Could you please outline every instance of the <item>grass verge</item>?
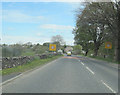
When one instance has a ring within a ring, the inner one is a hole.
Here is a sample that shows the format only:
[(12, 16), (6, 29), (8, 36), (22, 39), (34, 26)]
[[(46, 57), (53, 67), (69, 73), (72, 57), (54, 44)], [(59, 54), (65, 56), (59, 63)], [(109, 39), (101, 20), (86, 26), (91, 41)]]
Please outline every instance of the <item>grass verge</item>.
[(2, 70), (0, 70), (0, 75), (2, 75)]
[(59, 56), (55, 56), (45, 59), (41, 59), (37, 58), (33, 61), (23, 65), (12, 68), (4, 69), (2, 71), (2, 75), (7, 75), (13, 73), (24, 72), (28, 70), (32, 69), (38, 66), (45, 64), (54, 60), (62, 56), (63, 55), (57, 55)]
[(97, 56), (98, 57), (93, 57), (89, 56), (90, 58), (94, 58), (95, 59), (104, 61), (109, 62), (115, 64), (120, 64), (112, 59), (108, 58), (104, 58)]
[(120, 64), (120, 62), (117, 62), (112, 59), (108, 58), (105, 58), (97, 56), (87, 56), (81, 55), (79, 56), (87, 57), (99, 60), (109, 62), (115, 64)]

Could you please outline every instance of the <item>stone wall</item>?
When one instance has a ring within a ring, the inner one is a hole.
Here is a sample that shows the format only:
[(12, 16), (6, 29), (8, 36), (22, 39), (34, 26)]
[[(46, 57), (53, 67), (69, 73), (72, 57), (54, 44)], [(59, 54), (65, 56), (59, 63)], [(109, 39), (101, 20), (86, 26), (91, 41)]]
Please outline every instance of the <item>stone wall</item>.
[(10, 58), (8, 57), (5, 58), (4, 56), (2, 59), (2, 69), (9, 68), (13, 68), (13, 67), (25, 64), (34, 60), (36, 56), (40, 58), (41, 59), (45, 59), (59, 54), (42, 54), (42, 55), (28, 56), (14, 57)]

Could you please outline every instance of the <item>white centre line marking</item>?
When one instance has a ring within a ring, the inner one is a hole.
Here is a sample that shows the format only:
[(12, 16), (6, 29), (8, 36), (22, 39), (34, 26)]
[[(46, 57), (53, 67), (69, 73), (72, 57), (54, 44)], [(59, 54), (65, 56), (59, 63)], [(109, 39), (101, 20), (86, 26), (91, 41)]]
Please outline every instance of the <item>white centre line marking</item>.
[(85, 64), (80, 60), (77, 61), (81, 62), (82, 66), (83, 65)]
[(93, 75), (95, 74), (90, 68), (86, 66), (86, 69), (90, 71)]
[(114, 93), (116, 93), (116, 91), (115, 91), (109, 86), (102, 80), (100, 81), (110, 90)]

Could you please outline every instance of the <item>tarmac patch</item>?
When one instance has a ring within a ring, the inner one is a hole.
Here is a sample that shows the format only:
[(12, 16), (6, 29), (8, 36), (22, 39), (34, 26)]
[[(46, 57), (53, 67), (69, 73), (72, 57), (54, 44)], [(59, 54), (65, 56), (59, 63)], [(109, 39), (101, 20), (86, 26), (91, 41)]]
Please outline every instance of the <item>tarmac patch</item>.
[(78, 59), (80, 58), (74, 57), (64, 57), (62, 58), (74, 59)]

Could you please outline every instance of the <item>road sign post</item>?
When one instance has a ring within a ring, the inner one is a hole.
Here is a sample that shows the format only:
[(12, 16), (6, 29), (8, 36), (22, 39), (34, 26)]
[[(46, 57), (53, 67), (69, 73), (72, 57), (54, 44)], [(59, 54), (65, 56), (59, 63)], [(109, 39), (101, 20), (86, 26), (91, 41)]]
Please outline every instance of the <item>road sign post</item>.
[(56, 44), (49, 44), (49, 51), (56, 51)]
[(107, 48), (107, 56), (109, 52), (108, 50), (111, 49), (112, 49), (112, 43), (110, 42), (106, 42), (105, 45), (106, 50)]
[(105, 48), (108, 49), (112, 49), (112, 43), (110, 42), (106, 42), (105, 44)]

